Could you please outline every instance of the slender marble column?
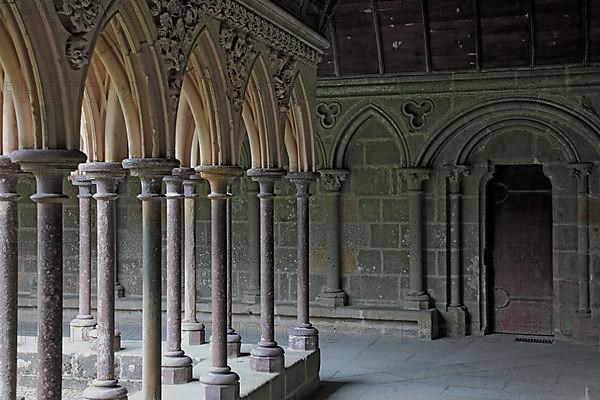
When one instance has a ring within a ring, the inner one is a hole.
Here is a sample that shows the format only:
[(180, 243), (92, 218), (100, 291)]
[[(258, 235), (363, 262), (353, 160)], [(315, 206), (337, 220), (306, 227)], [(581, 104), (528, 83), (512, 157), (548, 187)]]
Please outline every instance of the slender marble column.
[(228, 184), (227, 192), (228, 196), (226, 202), (226, 232), (227, 246), (227, 351), (228, 357), (239, 357), (241, 353), (241, 336), (237, 333), (233, 327), (233, 270), (232, 266), (233, 242), (232, 215), (232, 198), (233, 196), (232, 183)]
[(350, 172), (346, 170), (320, 170), (322, 187), (325, 191), (325, 200), (327, 232), (326, 239), (328, 266), (327, 278), (326, 285), (318, 297), (317, 301), (322, 305), (330, 307), (346, 306), (348, 303), (347, 295), (341, 287), (341, 269), (340, 246), (340, 223), (339, 200), (343, 183), (347, 178)]
[(212, 271), (211, 275), (212, 337), (211, 343), (212, 359), (212, 366), (210, 372), (206, 375), (202, 376), (200, 380), (203, 385), (205, 400), (239, 400), (239, 376), (233, 372), (227, 364), (227, 265), (227, 234), (226, 230), (228, 185), (242, 174), (242, 169), (232, 166), (200, 166), (195, 169), (210, 183), (211, 192), (209, 196), (211, 203), (211, 257)]
[(165, 177), (167, 191), (166, 195), (167, 201), (167, 321), (167, 351), (163, 357), (162, 379), (163, 383), (171, 385), (189, 383), (192, 379), (192, 359), (186, 355), (181, 346), (182, 342), (181, 329), (182, 262), (181, 251), (182, 229), (182, 218), (183, 180), (190, 177), (194, 171), (189, 168), (175, 168), (171, 176)]
[(589, 177), (592, 171), (593, 164), (589, 163), (575, 163), (568, 166), (572, 175), (577, 181), (577, 193), (578, 211), (577, 215), (578, 233), (578, 281), (579, 287), (578, 308), (578, 312), (582, 314), (590, 314), (590, 278), (589, 255)]
[(62, 226), (63, 218), (63, 203), (66, 197), (63, 193), (63, 180), (69, 172), (77, 169), (78, 164), (85, 161), (85, 155), (79, 151), (59, 150), (18, 150), (10, 154), (12, 161), (18, 163), (24, 171), (32, 173), (35, 177), (37, 186), (36, 193), (30, 198), (37, 203), (38, 303), (38, 359), (37, 400), (60, 400), (62, 393), (62, 337), (63, 297), (63, 256), (62, 252), (63, 238)]
[(291, 330), (289, 336), (289, 347), (294, 350), (310, 351), (319, 349), (318, 338), (318, 330), (311, 325), (309, 317), (309, 233), (310, 229), (309, 220), (309, 210), (310, 184), (316, 181), (319, 175), (315, 173), (307, 172), (294, 172), (288, 174), (288, 179), (296, 185), (297, 211), (297, 314), (297, 319), (296, 324)]
[(430, 309), (430, 298), (424, 289), (424, 276), (423, 271), (424, 267), (422, 259), (423, 232), (422, 228), (423, 188), (423, 183), (430, 178), (431, 172), (429, 169), (419, 168), (409, 168), (402, 171), (407, 182), (408, 186), (408, 200), (410, 232), (409, 236), (410, 244), (410, 257), (409, 288), (406, 299), (406, 308), (415, 310), (426, 309)]
[(182, 341), (185, 346), (201, 345), (205, 343), (205, 325), (197, 320), (196, 295), (197, 290), (196, 273), (196, 243), (195, 220), (195, 212), (197, 193), (197, 183), (201, 178), (197, 175), (193, 175), (183, 181), (184, 197), (184, 248), (185, 280), (184, 284), (185, 288), (185, 308), (184, 319), (182, 322)]
[(260, 272), (261, 292), (260, 316), (261, 336), (258, 345), (251, 351), (250, 366), (252, 370), (260, 372), (281, 372), (284, 368), (284, 351), (277, 343), (275, 339), (274, 316), (274, 199), (275, 195), (274, 191), (275, 183), (283, 177), (285, 172), (278, 169), (250, 169), (246, 174), (258, 183), (260, 188), (258, 196), (260, 201), (260, 248), (261, 268)]
[(78, 187), (79, 192), (78, 196), (79, 202), (79, 311), (77, 317), (70, 322), (70, 336), (72, 341), (88, 341), (90, 331), (96, 326), (96, 321), (91, 312), (91, 220), (92, 198), (92, 182), (90, 178), (80, 174), (69, 176), (73, 185)]
[(96, 185), (96, 194), (93, 196), (97, 203), (97, 236), (98, 302), (97, 306), (98, 310), (97, 339), (96, 345), (97, 353), (97, 376), (90, 387), (84, 391), (83, 398), (93, 400), (118, 400), (127, 399), (127, 390), (119, 385), (115, 375), (115, 345), (115, 284), (115, 228), (116, 222), (114, 210), (116, 206), (118, 180), (125, 178), (125, 173), (120, 162), (95, 162), (80, 165), (80, 170), (93, 180)]
[(162, 244), (161, 219), (162, 208), (160, 203), (164, 198), (161, 187), (163, 177), (179, 166), (178, 161), (152, 158), (144, 159), (128, 159), (123, 161), (123, 168), (130, 170), (131, 176), (138, 176), (141, 181), (141, 193), (138, 197), (142, 202), (143, 265), (143, 320), (142, 324), (143, 334), (143, 345), (142, 388), (144, 400), (159, 400), (161, 396), (161, 322), (162, 318), (161, 301), (161, 248)]
[(462, 336), (467, 334), (466, 319), (466, 311), (463, 302), (462, 276), (463, 278), (461, 254), (462, 249), (461, 236), (461, 197), (462, 199), (461, 187), (462, 177), (470, 175), (470, 170), (467, 166), (461, 165), (450, 165), (445, 167), (447, 171), (448, 184), (449, 212), (449, 234), (450, 288), (450, 298), (449, 311), (451, 315), (449, 319), (450, 333), (457, 336)]
[(17, 193), (19, 167), (11, 162), (9, 157), (0, 155), (0, 350), (0, 399), (16, 400), (17, 376), (17, 331), (18, 307), (17, 303), (18, 295), (18, 203), (20, 197)]
[(258, 196), (258, 184), (248, 179), (246, 181), (247, 185), (248, 203), (248, 263), (249, 267), (248, 284), (247, 288), (243, 292), (243, 302), (249, 304), (260, 304), (260, 246), (259, 242), (260, 236), (260, 208)]

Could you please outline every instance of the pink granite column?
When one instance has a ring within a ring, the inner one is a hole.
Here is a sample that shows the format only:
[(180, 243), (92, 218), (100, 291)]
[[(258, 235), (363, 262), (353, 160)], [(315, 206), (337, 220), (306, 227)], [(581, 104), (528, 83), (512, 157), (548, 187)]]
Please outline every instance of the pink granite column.
[(0, 399), (16, 400), (17, 382), (17, 361), (18, 275), (18, 202), (20, 198), (17, 192), (19, 169), (18, 165), (12, 163), (8, 157), (0, 155), (0, 350)]
[(182, 341), (181, 330), (182, 324), (181, 319), (182, 287), (182, 256), (181, 252), (182, 232), (182, 188), (183, 180), (191, 176), (193, 170), (186, 168), (176, 168), (170, 176), (165, 177), (167, 205), (167, 350), (164, 355), (162, 367), (162, 382), (169, 385), (189, 383), (192, 379), (192, 359), (186, 355), (181, 346)]
[(115, 245), (115, 227), (116, 223), (114, 210), (116, 206), (118, 181), (126, 176), (120, 162), (95, 162), (81, 165), (80, 170), (93, 180), (96, 185), (96, 194), (93, 196), (97, 203), (97, 256), (98, 282), (97, 289), (98, 293), (97, 304), (98, 311), (97, 338), (96, 346), (97, 352), (97, 360), (96, 364), (97, 376), (90, 387), (84, 391), (83, 398), (91, 400), (120, 400), (127, 399), (127, 390), (119, 385), (114, 372), (115, 366), (114, 347), (115, 333)]
[(161, 228), (162, 222), (162, 182), (164, 176), (171, 174), (172, 170), (180, 165), (178, 161), (152, 158), (141, 158), (123, 160), (123, 167), (130, 171), (131, 175), (139, 177), (141, 181), (141, 193), (138, 197), (142, 202), (142, 218), (143, 256), (142, 267), (143, 271), (142, 318), (143, 341), (142, 391), (144, 400), (159, 400), (161, 396), (161, 352), (162, 290), (161, 272), (162, 234)]
[(242, 174), (241, 168), (231, 166), (202, 166), (195, 169), (210, 183), (211, 192), (209, 196), (211, 203), (211, 224), (212, 272), (211, 276), (212, 318), (212, 367), (209, 373), (201, 377), (204, 392), (205, 400), (239, 400), (239, 376), (233, 372), (227, 363), (227, 275), (227, 234), (226, 230), (227, 210), (227, 186)]
[(288, 174), (288, 179), (296, 185), (297, 211), (297, 319), (296, 324), (291, 330), (289, 336), (289, 347), (294, 350), (310, 351), (318, 349), (318, 330), (311, 325), (309, 317), (309, 233), (310, 229), (309, 220), (309, 210), (310, 184), (316, 181), (319, 175), (315, 173), (307, 172), (294, 172)]
[(78, 188), (79, 210), (79, 311), (77, 317), (70, 322), (70, 336), (72, 341), (87, 341), (89, 337), (89, 333), (96, 325), (96, 321), (91, 312), (91, 221), (92, 199), (92, 182), (90, 178), (80, 174), (70, 176), (71, 183)]
[(62, 350), (63, 286), (63, 203), (66, 198), (63, 192), (63, 181), (68, 173), (75, 170), (80, 163), (85, 161), (86, 157), (83, 153), (73, 150), (17, 150), (10, 155), (12, 161), (19, 164), (23, 171), (32, 173), (36, 179), (36, 193), (30, 197), (37, 205), (38, 301), (38, 355), (37, 400), (60, 400), (62, 396)]
[(284, 352), (275, 339), (274, 314), (274, 199), (275, 195), (274, 191), (275, 183), (284, 177), (285, 171), (277, 169), (252, 169), (247, 172), (248, 176), (259, 183), (260, 191), (258, 195), (260, 202), (260, 244), (261, 266), (260, 276), (261, 284), (261, 316), (260, 320), (261, 336), (258, 345), (251, 351), (250, 366), (252, 370), (259, 372), (281, 372), (284, 368)]
[(247, 180), (248, 222), (248, 232), (247, 236), (248, 244), (248, 282), (247, 287), (243, 289), (242, 299), (244, 303), (251, 304), (260, 304), (260, 245), (259, 241), (260, 237), (260, 208), (258, 196), (258, 184), (249, 179)]
[(232, 189), (232, 184), (229, 184), (227, 191), (228, 196), (226, 202), (227, 203), (226, 210), (227, 263), (227, 353), (229, 357), (239, 357), (241, 349), (241, 336), (237, 333), (233, 327), (233, 265), (232, 261), (233, 249), (232, 203), (233, 192)]
[(198, 321), (196, 316), (197, 312), (196, 300), (197, 290), (196, 261), (196, 235), (195, 214), (197, 194), (197, 183), (201, 178), (197, 175), (193, 175), (183, 181), (184, 199), (184, 263), (185, 267), (184, 280), (185, 291), (184, 318), (182, 322), (182, 341), (185, 346), (201, 345), (205, 343), (205, 328), (204, 324)]

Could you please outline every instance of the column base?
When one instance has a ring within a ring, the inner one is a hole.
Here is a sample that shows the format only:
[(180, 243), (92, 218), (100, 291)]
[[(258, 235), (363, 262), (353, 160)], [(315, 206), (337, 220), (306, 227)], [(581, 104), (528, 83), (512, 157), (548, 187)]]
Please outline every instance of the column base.
[(188, 383), (192, 381), (192, 359), (185, 355), (183, 351), (179, 351), (165, 354), (161, 371), (162, 373), (162, 383), (166, 385), (175, 385)]
[(228, 358), (235, 358), (240, 357), (241, 353), (241, 336), (233, 330), (227, 332), (227, 354)]
[(467, 310), (462, 306), (449, 306), (448, 311), (448, 319), (447, 330), (446, 334), (449, 336), (465, 336), (469, 334), (467, 326), (468, 314)]
[(239, 376), (231, 371), (229, 367), (220, 368), (221, 372), (211, 372), (207, 375), (200, 378), (200, 382), (203, 384), (204, 400), (239, 400), (240, 396)]
[(289, 348), (293, 350), (302, 351), (311, 351), (319, 349), (319, 341), (318, 330), (311, 326), (307, 327), (303, 326), (292, 327), (288, 338)]
[(420, 293), (416, 294), (408, 294), (405, 300), (405, 308), (408, 310), (426, 310), (431, 308), (431, 299), (428, 294), (424, 293)]
[(192, 346), (201, 345), (206, 343), (206, 336), (204, 324), (196, 322), (183, 322), (181, 330), (182, 340), (182, 344), (185, 346)]
[(127, 389), (118, 385), (118, 381), (114, 380), (107, 381), (103, 381), (95, 380), (90, 387), (89, 387), (83, 392), (82, 397), (83, 399), (94, 400), (127, 400), (128, 398), (127, 393), (128, 395)]
[(95, 319), (91, 315), (85, 316), (78, 315), (76, 318), (71, 321), (70, 326), (70, 339), (74, 342), (82, 342), (89, 341), (89, 335), (91, 330), (95, 329), (97, 323)]
[(258, 372), (265, 372), (272, 373), (284, 371), (284, 350), (274, 342), (267, 344), (263, 344), (259, 343), (251, 352), (250, 363), (251, 370)]
[(342, 290), (336, 292), (324, 292), (319, 295), (316, 300), (318, 304), (328, 307), (332, 308), (346, 306), (348, 305), (348, 297), (346, 293)]
[(247, 304), (260, 304), (260, 290), (250, 290), (243, 292), (241, 302)]

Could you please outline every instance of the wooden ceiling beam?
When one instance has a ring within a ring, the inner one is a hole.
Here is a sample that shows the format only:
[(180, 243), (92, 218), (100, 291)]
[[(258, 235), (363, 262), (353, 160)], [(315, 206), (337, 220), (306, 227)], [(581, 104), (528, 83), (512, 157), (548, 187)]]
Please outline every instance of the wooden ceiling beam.
[(378, 58), (378, 66), (380, 75), (384, 75), (385, 73), (384, 56), (382, 38), (379, 15), (378, 4), (378, 0), (371, 0), (371, 6), (375, 37), (376, 41), (376, 46)]
[(477, 71), (480, 71), (482, 67), (482, 56), (481, 33), (481, 27), (480, 4), (480, 0), (473, 0), (473, 14), (475, 42), (475, 67)]
[(427, 0), (421, 0), (422, 21), (425, 52), (425, 64), (427, 72), (431, 72), (432, 68), (432, 59), (431, 48), (430, 31), (429, 16), (427, 4)]
[(536, 64), (536, 43), (535, 38), (536, 40), (535, 21), (535, 13), (534, 0), (529, 0), (528, 17), (529, 26), (530, 56), (530, 67), (534, 67)]

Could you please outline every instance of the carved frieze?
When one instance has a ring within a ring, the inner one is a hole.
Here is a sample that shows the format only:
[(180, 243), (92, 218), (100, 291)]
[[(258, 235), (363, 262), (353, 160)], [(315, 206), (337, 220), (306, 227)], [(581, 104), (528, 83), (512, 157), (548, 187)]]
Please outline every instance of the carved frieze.
[(221, 44), (225, 50), (227, 65), (226, 67), (230, 85), (229, 86), (228, 96), (232, 102), (233, 107), (237, 111), (241, 110), (244, 98), (244, 88), (251, 70), (253, 61), (257, 54), (253, 43), (248, 34), (233, 29), (222, 23), (220, 34), (220, 40)]
[(275, 96), (277, 100), (280, 113), (286, 114), (289, 109), (289, 101), (292, 89), (293, 82), (298, 70), (297, 67), (297, 61), (291, 56), (272, 48), (269, 48), (269, 59), (273, 73), (273, 84)]
[(317, 105), (316, 113), (319, 120), (320, 124), (323, 128), (329, 129), (333, 128), (341, 111), (341, 105), (338, 103), (324, 103), (324, 102)]
[(406, 102), (402, 107), (402, 112), (408, 119), (410, 127), (414, 130), (418, 130), (424, 127), (426, 123), (426, 119), (428, 115), (432, 112), (434, 108), (434, 104), (432, 100), (427, 99), (420, 101), (411, 100)]
[(99, 1), (95, 0), (54, 0), (54, 5), (61, 22), (65, 28), (71, 35), (67, 40), (65, 46), (65, 51), (66, 57), (72, 69), (77, 70), (86, 66), (89, 62), (90, 57), (88, 46), (88, 40), (83, 36), (93, 30), (101, 10), (101, 5)]

